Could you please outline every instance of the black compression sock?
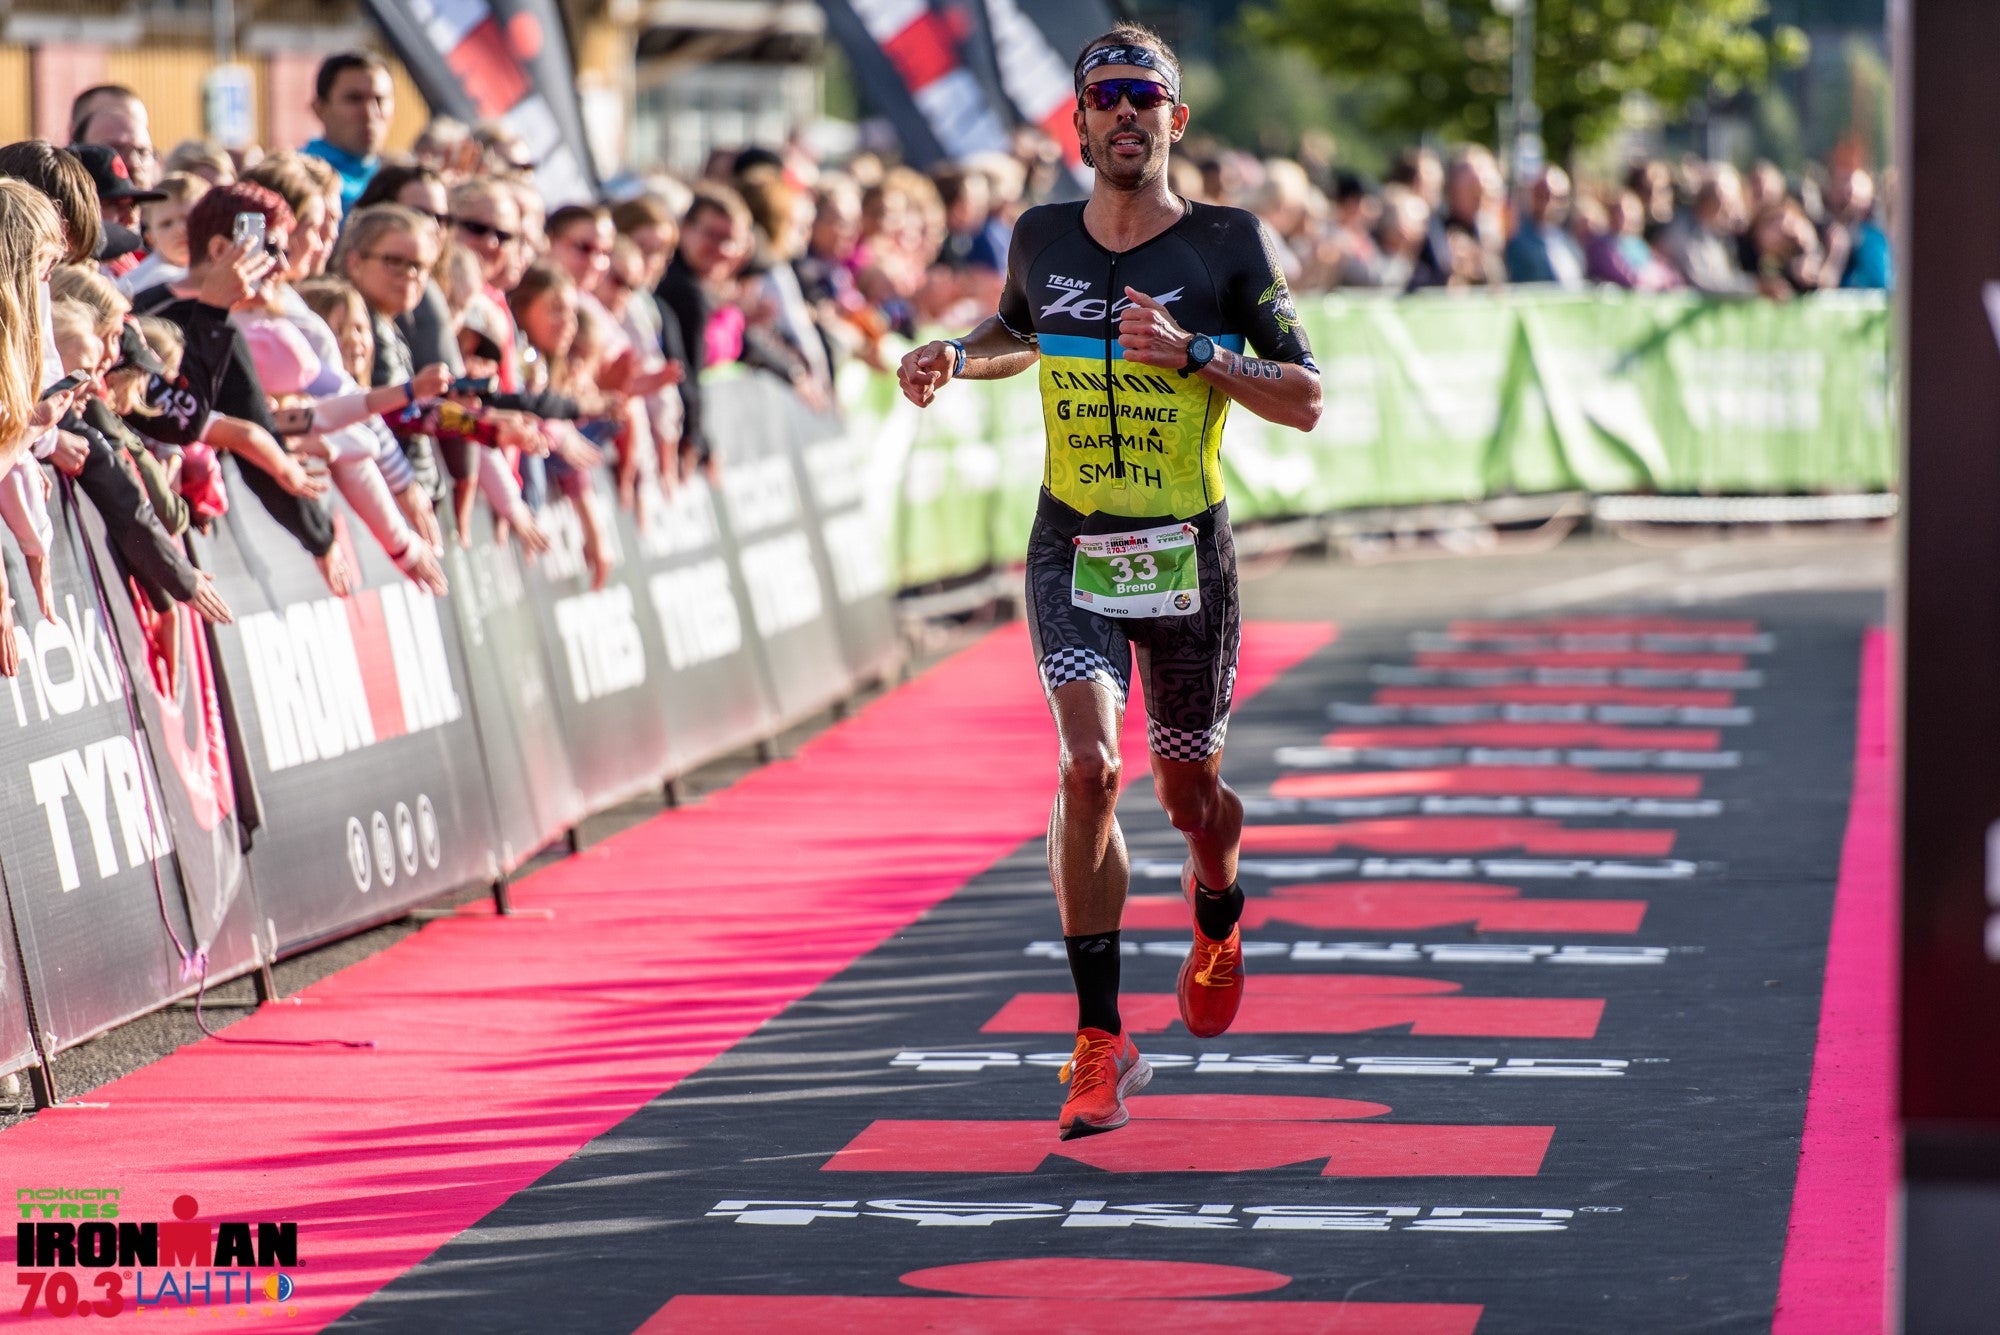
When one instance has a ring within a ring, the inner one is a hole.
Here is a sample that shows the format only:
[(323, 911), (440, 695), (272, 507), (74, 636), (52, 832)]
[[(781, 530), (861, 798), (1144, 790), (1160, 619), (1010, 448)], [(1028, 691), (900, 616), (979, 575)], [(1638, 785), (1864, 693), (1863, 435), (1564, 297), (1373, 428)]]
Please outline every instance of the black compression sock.
[(1113, 932), (1064, 937), (1067, 957), (1078, 997), (1078, 1028), (1098, 1028), (1114, 1035), (1121, 1032), (1122, 1027), (1117, 1005), (1120, 976), (1120, 932)]
[(1201, 886), (1197, 881), (1194, 905), (1196, 924), (1202, 935), (1213, 941), (1225, 940), (1240, 918), (1245, 899), (1238, 884), (1233, 884), (1225, 891), (1214, 891)]

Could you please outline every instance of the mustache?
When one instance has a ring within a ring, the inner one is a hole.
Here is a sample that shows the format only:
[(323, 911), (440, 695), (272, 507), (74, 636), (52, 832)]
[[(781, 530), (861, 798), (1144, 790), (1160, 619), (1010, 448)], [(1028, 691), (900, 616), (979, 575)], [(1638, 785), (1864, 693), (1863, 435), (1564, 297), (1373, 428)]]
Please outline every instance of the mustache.
[(1109, 148), (1112, 140), (1121, 135), (1135, 135), (1144, 146), (1150, 149), (1156, 137), (1148, 130), (1133, 124), (1133, 126), (1120, 126), (1104, 134), (1097, 142), (1102, 147)]

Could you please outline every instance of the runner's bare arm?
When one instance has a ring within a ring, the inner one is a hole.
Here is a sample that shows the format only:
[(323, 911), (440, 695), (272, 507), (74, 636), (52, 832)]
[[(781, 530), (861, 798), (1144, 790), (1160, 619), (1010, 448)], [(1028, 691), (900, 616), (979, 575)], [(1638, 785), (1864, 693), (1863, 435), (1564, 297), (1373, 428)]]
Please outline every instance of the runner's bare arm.
[(1323, 398), (1319, 372), (1301, 365), (1250, 357), (1218, 347), (1213, 359), (1198, 375), (1252, 413), (1272, 422), (1304, 431), (1312, 430), (1322, 414)]
[(938, 340), (922, 345), (904, 356), (897, 372), (903, 395), (919, 406), (927, 406), (943, 386), (956, 377), (971, 380), (997, 379), (1015, 375), (1033, 365), (1038, 355), (1035, 348), (1018, 340), (996, 316), (986, 319), (962, 340), (967, 351), (964, 372), (954, 375), (957, 352), (947, 341)]
[[(1308, 431), (1315, 426), (1324, 407), (1319, 373), (1309, 366), (1242, 355), (1218, 346), (1207, 366), (1195, 374), (1256, 415), (1274, 423)], [(1187, 365), (1189, 345), (1195, 335), (1181, 328), (1166, 308), (1150, 296), (1128, 287), (1124, 290), (1131, 304), (1120, 313), (1119, 340), (1127, 360), (1176, 371)]]

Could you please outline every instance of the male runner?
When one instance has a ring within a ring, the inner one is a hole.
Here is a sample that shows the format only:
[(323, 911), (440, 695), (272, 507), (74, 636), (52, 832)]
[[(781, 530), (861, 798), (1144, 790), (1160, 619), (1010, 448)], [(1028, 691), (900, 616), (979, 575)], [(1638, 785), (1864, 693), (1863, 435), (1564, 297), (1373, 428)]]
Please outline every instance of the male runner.
[(1089, 201), (1032, 208), (1016, 224), (999, 311), (962, 340), (933, 341), (904, 357), (898, 374), (904, 395), (923, 407), (951, 380), (1013, 376), (1039, 359), (1047, 442), (1044, 480), (1026, 562), (1030, 633), (1059, 737), (1060, 783), (1049, 826), (1049, 862), (1078, 1000), (1078, 1035), (1058, 1126), (1062, 1139), (1113, 1130), (1128, 1121), (1124, 1099), (1152, 1074), (1120, 1023), (1120, 927), (1130, 868), (1115, 810), (1123, 770), (1118, 741), (1135, 648), (1144, 685), (1156, 796), (1190, 848), (1181, 886), (1193, 903), (1194, 941), (1177, 987), (1182, 1019), (1195, 1036), (1220, 1035), (1234, 1018), (1243, 988), (1237, 872), (1242, 806), (1219, 772), (1234, 682), (1240, 617), (1232, 543), (1218, 457), (1223, 424), (1231, 400), (1271, 421), (1309, 431), (1321, 413), (1320, 381), (1271, 243), (1252, 213), (1184, 201), (1166, 183), (1168, 152), (1188, 125), (1177, 59), (1158, 35), (1123, 23), (1085, 45), (1074, 67), (1079, 139), (1097, 178)]

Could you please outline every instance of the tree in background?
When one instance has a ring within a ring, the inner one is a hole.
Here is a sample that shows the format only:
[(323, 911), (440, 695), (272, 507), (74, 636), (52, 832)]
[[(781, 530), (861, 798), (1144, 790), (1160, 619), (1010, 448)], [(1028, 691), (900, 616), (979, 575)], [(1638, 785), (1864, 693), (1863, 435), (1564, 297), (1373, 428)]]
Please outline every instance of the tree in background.
[[(1577, 148), (1600, 140), (1617, 130), (1626, 98), (1643, 95), (1672, 117), (1702, 98), (1763, 87), (1774, 70), (1799, 65), (1808, 53), (1805, 35), (1787, 24), (1763, 32), (1755, 25), (1769, 13), (1765, 0), (1537, 0), (1535, 92), (1550, 160), (1566, 162)], [(1250, 34), (1301, 50), (1330, 75), (1363, 79), (1389, 90), (1369, 107), (1372, 124), (1381, 130), (1492, 142), (1509, 93), (1512, 23), (1490, 0), (1266, 0), (1243, 14)]]
[(1400, 136), (1382, 138), (1373, 131), (1376, 107), (1387, 94), (1382, 80), (1329, 80), (1307, 55), (1295, 48), (1255, 39), (1236, 24), (1218, 31), (1213, 48), (1184, 58), (1183, 96), (1196, 110), (1193, 133), (1197, 140), (1208, 138), (1263, 155), (1298, 156), (1308, 142), (1332, 143), (1332, 155), (1343, 166), (1378, 175), (1403, 142)]

